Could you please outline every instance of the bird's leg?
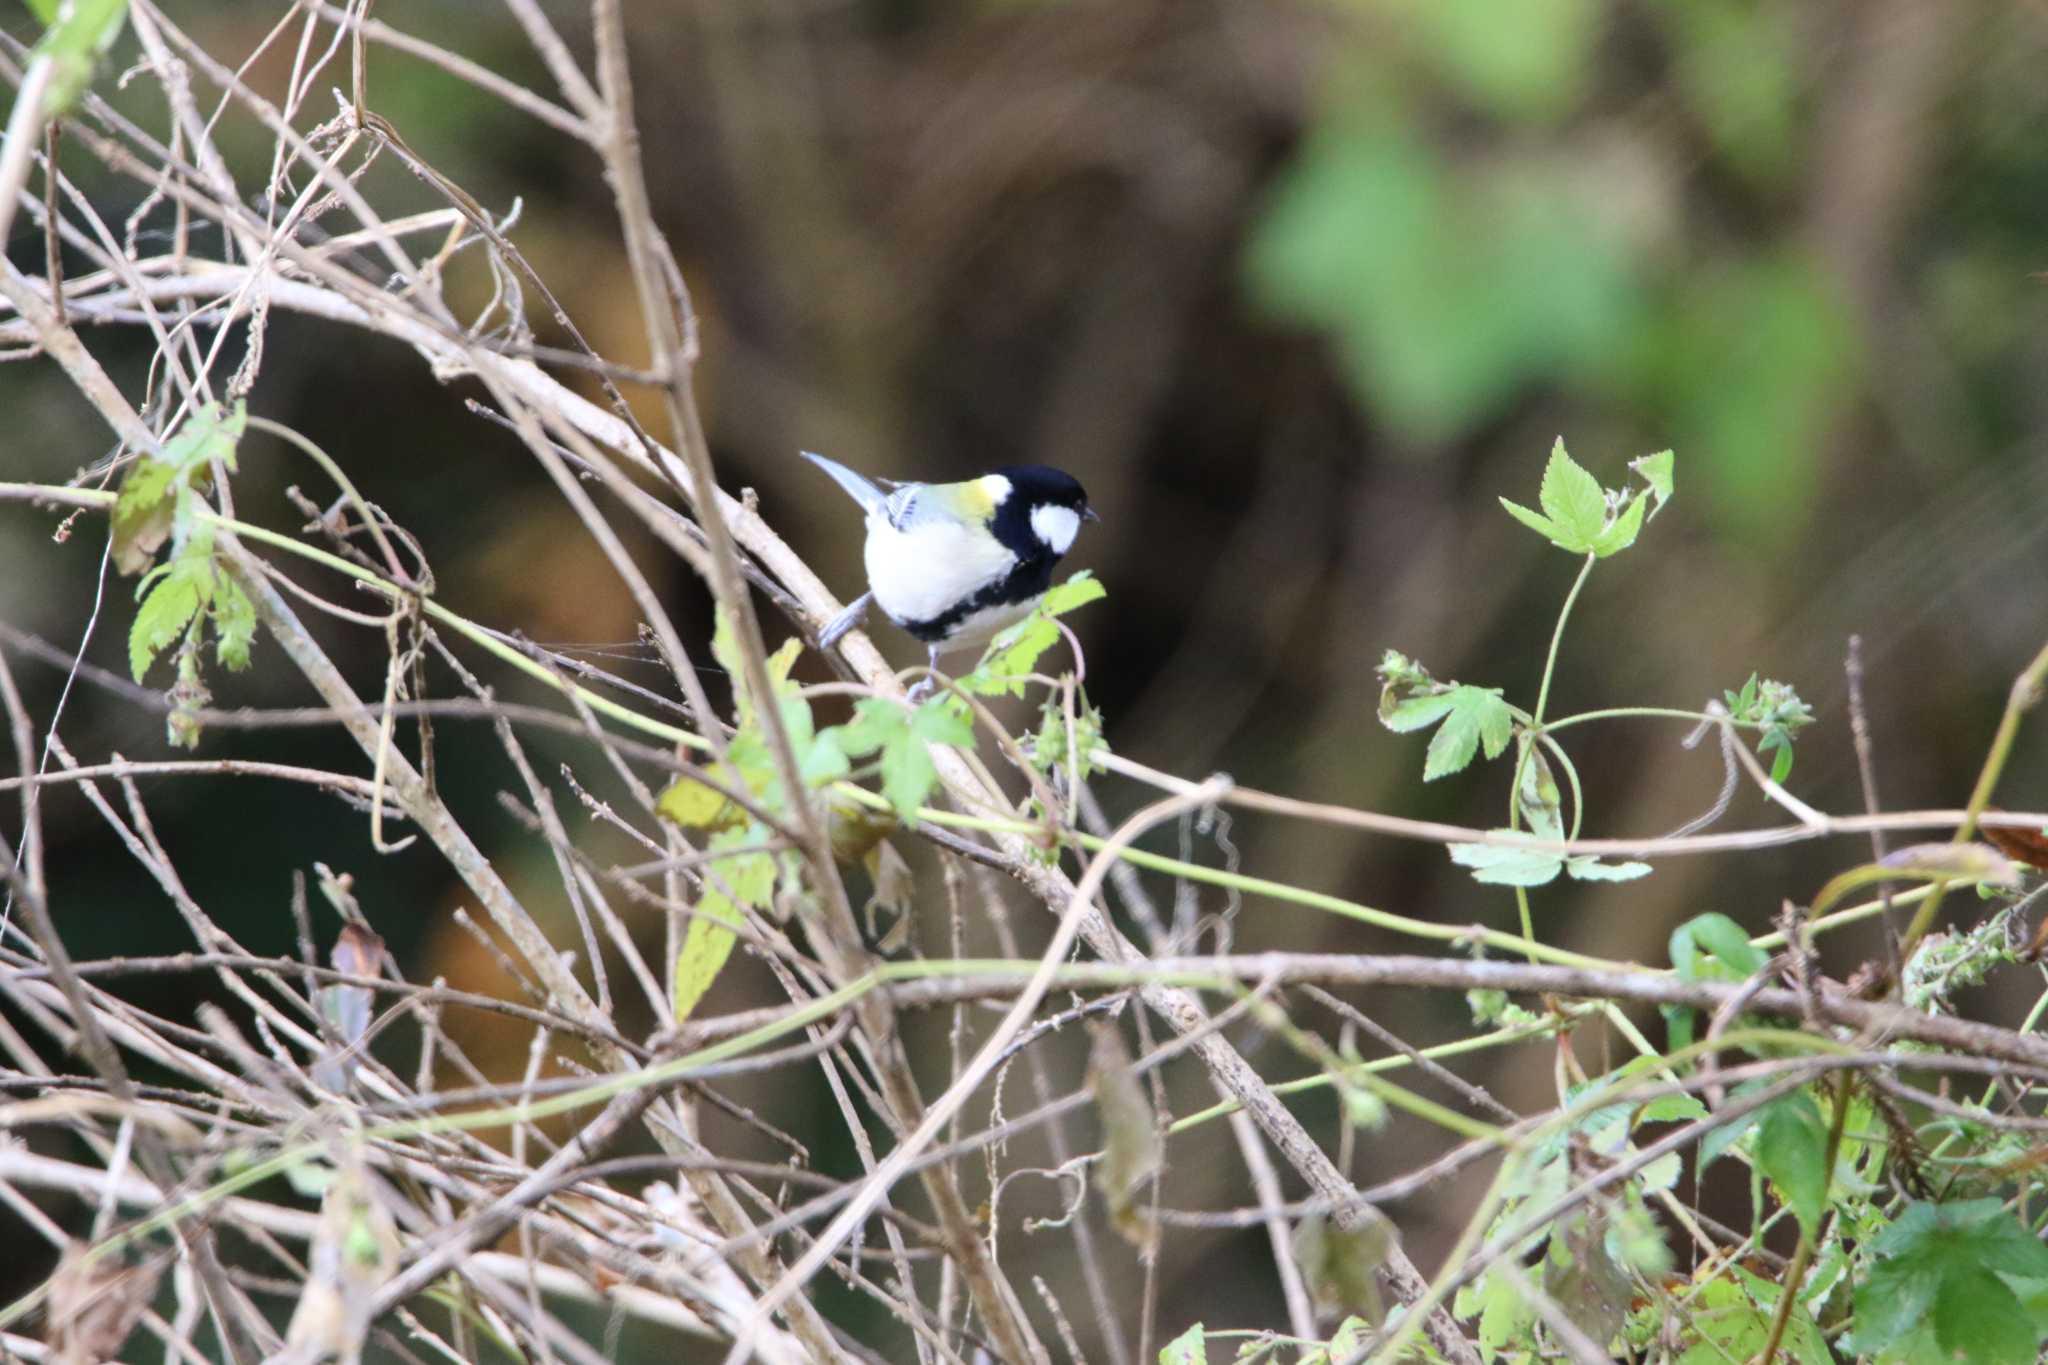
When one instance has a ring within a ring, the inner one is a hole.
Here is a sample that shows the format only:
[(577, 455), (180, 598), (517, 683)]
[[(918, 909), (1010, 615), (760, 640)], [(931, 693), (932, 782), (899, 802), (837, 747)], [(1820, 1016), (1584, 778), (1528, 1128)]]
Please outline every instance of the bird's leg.
[(862, 623), (873, 599), (873, 592), (865, 592), (829, 621), (819, 633), (817, 646), (822, 650), (829, 650), (848, 632)]
[(931, 693), (936, 686), (937, 680), (936, 673), (941, 649), (936, 645), (929, 645), (928, 650), (928, 664), (933, 671), (921, 679), (908, 691), (907, 700), (914, 705)]

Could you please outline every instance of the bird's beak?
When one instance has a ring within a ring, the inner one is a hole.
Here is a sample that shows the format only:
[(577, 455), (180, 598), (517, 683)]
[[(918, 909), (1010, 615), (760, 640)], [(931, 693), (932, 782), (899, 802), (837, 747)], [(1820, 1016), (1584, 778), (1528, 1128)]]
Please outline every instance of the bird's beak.
[(1096, 511), (1090, 506), (1084, 505), (1081, 514), (1084, 521), (1097, 522), (1101, 520)]

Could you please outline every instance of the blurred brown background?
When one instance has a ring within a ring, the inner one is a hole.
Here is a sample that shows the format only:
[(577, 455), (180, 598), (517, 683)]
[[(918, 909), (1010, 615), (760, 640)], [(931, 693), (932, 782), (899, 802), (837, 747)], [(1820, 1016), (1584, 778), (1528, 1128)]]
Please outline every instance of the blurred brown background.
[[(631, 4), (642, 133), (658, 203), (706, 326), (699, 387), (720, 468), (849, 597), (860, 573), (856, 514), (794, 451), (809, 447), (881, 475), (947, 479), (1022, 460), (1074, 471), (1104, 516), (1069, 562), (1096, 570), (1111, 597), (1075, 618), (1113, 747), (1161, 768), (1424, 818), (1500, 823), (1504, 767), (1421, 784), (1422, 739), (1379, 729), (1373, 664), (1388, 646), (1529, 705), (1573, 563), (1501, 514), (1496, 496), (1530, 502), (1553, 437), (1610, 483), (1630, 456), (1674, 446), (1680, 493), (1632, 552), (1595, 570), (1563, 647), (1551, 713), (1630, 704), (1695, 707), (1756, 671), (1794, 683), (1817, 708), (1790, 785), (1824, 810), (1860, 807), (1841, 676), (1846, 636), (1864, 634), (1880, 787), (1888, 807), (1960, 805), (2014, 674), (2046, 636), (2048, 261), (2048, 6), (2009, 3), (1498, 0), (1282, 4), (778, 2)], [(446, 601), (475, 618), (550, 642), (631, 643), (628, 598), (525, 456), (396, 345), (280, 316), (252, 407), (317, 439), (428, 548)], [(290, 951), (289, 874), (319, 859), (351, 872), (411, 977), (489, 982), (447, 920), (461, 890), (429, 852), (374, 856), (361, 817), (299, 791), (217, 782), (151, 788), (160, 831), (208, 908), (257, 951)], [(369, 97), (421, 153), (496, 213), (522, 206), (513, 235), (607, 356), (640, 360), (639, 323), (604, 185), (572, 142), (403, 55), (374, 49)], [(1646, 882), (1534, 892), (1538, 929), (1557, 943), (1660, 964), (1671, 926), (1710, 908), (1757, 927), (1868, 847), (1848, 844), (1661, 865)], [(1244, 870), (1443, 922), (1513, 923), (1513, 900), (1455, 873), (1440, 850), (1240, 818), (1228, 835)], [(1714, 755), (1680, 749), (1681, 726), (1634, 722), (1572, 731), (1594, 834), (1658, 834), (1707, 807), (1721, 779)], [(84, 953), (183, 947), (170, 910), (73, 793), (51, 794), (54, 904)], [(91, 614), (100, 528), (53, 546), (49, 519), (15, 506), (0, 516), (0, 619), (69, 648)], [(109, 438), (49, 364), (0, 367), (5, 477), (61, 479), (103, 454)], [(1179, 1240), (1167, 1256), (1162, 1323), (1279, 1322), (1261, 1235)], [(536, 904), (550, 904), (552, 866), (493, 800), (515, 781), (483, 731), (446, 727), (441, 776)], [(385, 0), (376, 17), (541, 88), (545, 76), (510, 20), (489, 4)], [(1241, 948), (1401, 948), (1352, 923), (1251, 900), (1234, 919)], [(80, 756), (162, 753), (162, 720), (82, 688), (62, 726)], [(294, 528), (284, 484), (326, 496), (312, 470), (269, 442), (243, 450), (242, 514)], [(1236, 1159), (1223, 1137), (1176, 1149), (1169, 1205), (1241, 1203)], [(246, 53), (282, 6), (169, 5), (225, 59)], [(208, 750), (362, 767), (335, 734), (213, 734)], [(310, 697), (261, 642), (255, 673), (215, 683), (220, 705), (303, 705)], [(1395, 1209), (1425, 1269), (1458, 1225), (1463, 1190)], [(1458, 1002), (1392, 998), (1370, 1006), (1418, 1042), (1470, 1027)], [(1361, 1182), (1416, 1165), (1439, 1140), (1398, 1123), (1359, 1152)], [(1540, 1103), (1552, 1086), (1547, 1053), (1470, 1069), (1512, 1104)], [(2000, 804), (2048, 807), (2040, 729), (2023, 733)], [(822, 1096), (753, 1097), (779, 1122), (817, 1141), (833, 1120)], [(117, 669), (132, 605), (115, 582), (88, 653)], [(706, 626), (701, 587), (649, 552), (683, 623)], [(320, 626), (374, 692), (382, 644)], [(138, 336), (90, 338), (131, 386), (148, 358)], [(432, 202), (388, 164), (370, 177), (386, 205)], [(61, 674), (17, 661), (39, 717), (49, 716)], [(141, 194), (76, 168), (112, 218)], [(1779, 821), (1746, 791), (1727, 823)], [(1870, 939), (1833, 945), (1828, 966), (1846, 973)], [(1256, 1059), (1276, 1076), (1309, 1070), (1269, 1046)], [(1048, 1211), (1050, 1191), (1029, 1188), (1004, 1211)], [(1176, 1076), (1177, 1107), (1207, 1102), (1195, 1076)], [(712, 1007), (746, 1003), (758, 982), (736, 979)], [(15, 259), (40, 262), (40, 237), (19, 227)], [(587, 21), (578, 5), (548, 6), (571, 36)], [(524, 1035), (476, 1044), (522, 1060)], [(543, 772), (573, 753), (534, 741)], [(1106, 784), (1113, 815), (1143, 798)]]

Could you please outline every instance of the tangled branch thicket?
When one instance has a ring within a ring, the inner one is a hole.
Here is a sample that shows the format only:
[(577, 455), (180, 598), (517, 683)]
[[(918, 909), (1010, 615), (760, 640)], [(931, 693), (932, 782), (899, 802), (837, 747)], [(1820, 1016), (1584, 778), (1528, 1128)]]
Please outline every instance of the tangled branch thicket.
[[(2044, 816), (1990, 812), (1988, 797), (2048, 658), (2022, 679), (1967, 809), (1832, 817), (1800, 803), (1733, 738), (1755, 703), (1709, 712), (1731, 768), (1791, 813), (1784, 827), (1637, 840), (1564, 840), (1542, 699), (1529, 714), (1391, 663), (1389, 724), (1409, 729), (1473, 706), (1463, 759), (1515, 742), (1521, 834), (1452, 828), (1178, 777), (1101, 748), (1075, 668), (1016, 685), (1046, 700), (1046, 729), (1022, 741), (964, 692), (913, 712), (884, 657), (859, 633), (827, 660), (841, 681), (796, 688), (762, 607), (806, 640), (840, 605), (752, 502), (721, 489), (691, 388), (699, 341), (687, 287), (648, 205), (619, 0), (594, 0), (588, 70), (534, 0), (506, 0), (555, 83), (539, 92), (368, 17), (368, 2), (288, 4), (253, 53), (220, 57), (140, 0), (126, 18), (162, 118), (145, 126), (89, 92), (62, 109), (49, 51), (8, 48), (0, 67), (18, 95), (0, 164), (0, 241), (18, 218), (49, 241), (44, 273), (0, 261), (0, 340), (15, 361), (58, 366), (114, 433), (121, 458), (64, 486), (0, 483), (0, 497), (74, 535), (108, 518), (106, 574), (154, 573), (131, 638), (135, 683), (5, 626), (0, 688), (18, 767), (0, 950), (0, 1198), (49, 1273), (0, 1311), (0, 1357), (86, 1361), (154, 1340), (168, 1359), (607, 1359), (628, 1330), (713, 1341), (729, 1360), (1196, 1360), (1232, 1341), (1260, 1359), (1605, 1357), (1621, 1337), (1645, 1359), (1824, 1358), (1883, 1350), (1867, 1288), (1906, 1273), (1909, 1217), (1930, 1206), (2006, 1258), (1942, 1294), (2007, 1292), (2037, 1269), (1997, 1222), (2030, 1182), (2048, 1046), (2029, 1030), (1957, 1015), (1955, 986), (2025, 954), (2020, 867), (1971, 839), (1977, 828), (2040, 830)], [(399, 342), (523, 443), (631, 592), (665, 676), (655, 690), (475, 622), (437, 591), (423, 546), (349, 479), (350, 460), (246, 409), (279, 312)], [(1405, 916), (1135, 846), (1162, 824), (1214, 832), (1227, 813), (1456, 845), (1485, 880), (1626, 873), (1595, 858), (1730, 854), (1796, 839), (1920, 830), (1956, 835), (1845, 876), (1753, 943), (1712, 918), (1692, 926), (1673, 968), (1598, 959), (1518, 934)], [(403, 980), (341, 870), (294, 897), (298, 958), (247, 952), (185, 887), (141, 786), (152, 779), (304, 783), (360, 810), (379, 849), (442, 857), (484, 914), (470, 929), (517, 986), (506, 998)], [(597, 355), (505, 221), (420, 157), (366, 99), (369, 68), (424, 61), (577, 140), (615, 198), (622, 252), (645, 322), (645, 369)], [(74, 959), (49, 877), (40, 801), (59, 786), (80, 791), (191, 933), (176, 957)], [(165, 714), (173, 742), (220, 750), (264, 725), (337, 725), (361, 751), (350, 771), (205, 755), (144, 761), (72, 750), (55, 711), (31, 715), (14, 674), (27, 666)], [(575, 935), (558, 942), (434, 780), (434, 725), (490, 724), (520, 786), (504, 803), (550, 862)], [(1156, 1270), (1163, 1237), (1264, 1229), (1266, 1253), (1233, 1277), (1277, 1290), (1272, 1321), (1162, 1321)], [(1233, 955), (1227, 924), (1191, 912), (1201, 887), (1349, 916), (1429, 946), (1416, 956)], [(335, 488), (302, 529), (267, 529), (235, 514), (236, 442), (254, 430), (292, 442)], [(727, 1078), (765, 1073), (824, 1084), (852, 1167), (843, 1179), (724, 1091)], [(628, 552), (629, 533), (681, 558), (716, 602), (733, 705), (707, 696), (692, 641)], [(890, 839), (927, 845), (955, 947), (938, 951), (874, 924), (875, 903), (909, 899)], [(1389, 987), (1466, 996), (1477, 1026), (1465, 1039), (1421, 1050), (1355, 1003)], [(1491, 1181), (1433, 1265), (1411, 1263), (1395, 1230), (1418, 1197), (1475, 1168)], [(1456, 1073), (1461, 1055), (1516, 1048), (1559, 1076), (1555, 1106), (1519, 1114)], [(320, 704), (292, 713), (211, 708), (206, 678), (251, 658), (298, 673)], [(1223, 1123), (1243, 1161), (1230, 1207), (1176, 1208), (1176, 1152)], [(1679, 1160), (1748, 1162), (1770, 1190), (1749, 1227), (1726, 1227), (1687, 1196)], [(1901, 930), (1896, 959), (1844, 987), (1816, 971), (1818, 937), (1878, 917)], [(443, 1024), (474, 1011), (532, 1031), (524, 1075), (495, 1084)], [(786, 1003), (723, 1016), (694, 1010), (735, 942), (770, 972)], [(141, 1009), (123, 988), (167, 976), (204, 978), (236, 1004), (169, 1019)], [(388, 660), (381, 694), (355, 688), (308, 623), (378, 638)], [(1927, 932), (1949, 886), (1971, 884), (2013, 903), (1967, 938)], [(118, 383), (82, 335), (139, 327), (156, 347), (144, 381)], [(82, 162), (132, 185), (140, 205), (115, 223), (67, 178)], [(821, 740), (809, 703), (857, 697), (872, 743)], [(397, 161), (435, 207), (379, 207), (364, 171)], [(1046, 1055), (1069, 1023), (1089, 1030), (1087, 1079), (1076, 1087)], [(963, 919), (991, 920), (1009, 956), (971, 962), (956, 947)], [(1207, 1077), (1216, 1105), (1170, 1114), (1166, 1072)], [(1408, 1153), (1370, 1136), (1392, 1111), (1443, 1136)], [(1588, 568), (1642, 525), (1641, 494), (1586, 549)], [(223, 142), (267, 139), (268, 176), (237, 180)], [(1005, 909), (1014, 898), (1052, 917), (1035, 959)], [(582, 832), (601, 829), (643, 850), (630, 867), (594, 855)], [(1623, 1047), (1633, 1060), (1589, 1076), (1573, 1040)], [(580, 754), (554, 779), (527, 750), (544, 733)], [(488, 275), (483, 304), (464, 312), (446, 283), (465, 268)], [(267, 96), (244, 73), (283, 52), (290, 77)], [(1092, 779), (1139, 812), (1113, 829), (1095, 804)], [(645, 430), (621, 389), (656, 394), (660, 430)], [(548, 688), (552, 706), (499, 700), (512, 678)], [(1028, 1184), (1057, 1191), (1048, 1217), (1015, 1212)], [(1639, 1024), (1652, 1005), (1672, 1024), (1661, 1050)], [(168, 695), (137, 683), (153, 666), (178, 672)], [(531, 311), (575, 343), (538, 346)], [(846, 877), (866, 862), (867, 924)], [(934, 1020), (945, 1046), (911, 1048)]]

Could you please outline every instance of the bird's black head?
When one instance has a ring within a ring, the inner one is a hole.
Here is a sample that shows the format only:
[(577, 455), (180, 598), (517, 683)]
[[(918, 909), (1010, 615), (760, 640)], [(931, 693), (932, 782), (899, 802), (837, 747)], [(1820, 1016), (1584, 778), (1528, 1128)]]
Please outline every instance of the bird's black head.
[(994, 509), (992, 532), (1023, 560), (1057, 561), (1070, 548), (1082, 520), (1096, 520), (1081, 483), (1066, 472), (1042, 465), (1005, 466), (992, 472), (1008, 481), (1009, 492)]

